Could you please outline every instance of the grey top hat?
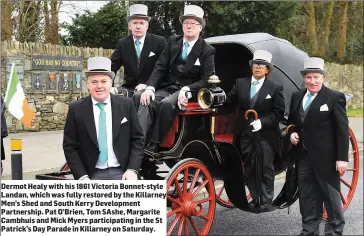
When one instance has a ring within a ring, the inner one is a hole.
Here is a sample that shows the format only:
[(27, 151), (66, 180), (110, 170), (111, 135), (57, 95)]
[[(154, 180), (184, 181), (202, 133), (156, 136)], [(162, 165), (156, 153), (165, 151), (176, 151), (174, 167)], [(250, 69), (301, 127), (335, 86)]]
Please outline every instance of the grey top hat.
[(133, 19), (144, 19), (148, 21), (149, 22), (151, 18), (151, 17), (148, 16), (148, 8), (146, 5), (140, 4), (134, 4), (129, 7), (129, 16), (127, 16), (127, 22), (128, 22)]
[(206, 24), (205, 20), (203, 19), (204, 13), (203, 9), (200, 7), (196, 5), (186, 5), (184, 8), (184, 14), (181, 16), (179, 18), (180, 23), (182, 24), (185, 19), (194, 19), (199, 22), (202, 26), (204, 28)]
[(304, 60), (304, 70), (300, 71), (303, 76), (307, 73), (311, 72), (316, 73), (320, 73), (324, 75), (326, 75), (326, 71), (324, 71), (324, 60), (321, 58), (316, 57), (312, 57)]
[(111, 70), (111, 61), (109, 58), (103, 57), (91, 57), (93, 58), (89, 58), (87, 63), (88, 67), (88, 71), (85, 72), (86, 77), (87, 77), (93, 74), (103, 74), (107, 75), (112, 79), (114, 79), (115, 75), (116, 74), (112, 71)]
[(272, 54), (269, 52), (265, 50), (256, 50), (254, 53), (253, 59), (248, 61), (251, 67), (254, 64), (262, 64), (267, 65), (270, 71), (273, 69), (273, 64), (271, 63), (272, 59)]

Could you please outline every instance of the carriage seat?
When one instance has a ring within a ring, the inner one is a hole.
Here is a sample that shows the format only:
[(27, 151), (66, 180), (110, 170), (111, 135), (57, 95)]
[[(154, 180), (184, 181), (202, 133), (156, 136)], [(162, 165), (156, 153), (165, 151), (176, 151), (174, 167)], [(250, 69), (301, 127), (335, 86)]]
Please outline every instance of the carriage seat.
[(235, 125), (237, 114), (237, 113), (224, 114), (220, 114), (218, 113), (216, 117), (215, 128), (215, 141), (225, 142), (232, 143), (233, 141), (233, 132)]
[(211, 109), (204, 109), (200, 106), (198, 102), (195, 102), (191, 101), (193, 102), (188, 102), (188, 103), (184, 110), (178, 112), (178, 114), (174, 119), (172, 124), (168, 130), (167, 133), (164, 138), (160, 145), (162, 147), (167, 147), (165, 148), (171, 147), (174, 143), (175, 136), (176, 134), (179, 130), (179, 117), (182, 116), (194, 115), (209, 114), (211, 111)]

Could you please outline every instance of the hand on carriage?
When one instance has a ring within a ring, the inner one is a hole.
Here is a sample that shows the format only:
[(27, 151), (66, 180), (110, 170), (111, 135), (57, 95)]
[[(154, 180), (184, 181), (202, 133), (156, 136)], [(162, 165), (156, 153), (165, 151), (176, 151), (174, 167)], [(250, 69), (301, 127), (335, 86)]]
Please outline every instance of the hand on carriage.
[(293, 132), (290, 137), (290, 141), (293, 145), (297, 145), (299, 141), (299, 137), (298, 133), (294, 132)]
[(186, 92), (190, 91), (190, 88), (187, 86), (186, 86), (182, 88), (179, 93), (178, 98), (178, 105), (181, 110), (182, 110), (182, 107), (186, 106), (188, 102), (188, 99), (191, 97), (186, 97)]
[(340, 174), (346, 171), (348, 163), (349, 162), (343, 161), (336, 161), (336, 169)]
[(135, 91), (138, 91), (145, 90), (147, 86), (146, 84), (140, 84), (135, 87)]
[(260, 130), (262, 127), (262, 125), (260, 119), (256, 120), (255, 120), (251, 123), (250, 124), (252, 127), (253, 125), (253, 128), (252, 132), (256, 132)]
[(149, 86), (150, 87), (146, 87), (145, 91), (142, 94), (140, 99), (140, 103), (145, 106), (150, 104), (150, 100), (151, 98), (154, 102), (155, 97), (154, 88)]
[(138, 180), (138, 177), (136, 172), (132, 170), (128, 169), (124, 174), (122, 178), (122, 180)]

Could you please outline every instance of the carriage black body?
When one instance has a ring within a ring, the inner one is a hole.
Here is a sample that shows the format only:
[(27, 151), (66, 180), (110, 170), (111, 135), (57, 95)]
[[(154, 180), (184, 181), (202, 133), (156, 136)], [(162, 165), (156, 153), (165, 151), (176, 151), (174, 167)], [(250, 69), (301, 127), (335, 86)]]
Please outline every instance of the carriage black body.
[[(180, 111), (161, 144), (162, 150), (156, 154), (145, 151), (144, 170), (142, 166), (140, 174), (142, 179), (153, 179), (153, 175), (149, 175), (147, 166), (164, 164), (170, 168), (157, 173), (157, 179), (164, 178), (167, 183), (168, 197), (167, 201), (169, 224), (167, 234), (189, 234), (204, 235), (208, 234), (213, 222), (216, 202), (226, 207), (236, 207), (244, 211), (254, 212), (249, 206), (249, 194), (245, 184), (243, 160), (238, 150), (232, 143), (234, 125), (236, 121), (236, 110), (231, 108), (217, 107), (203, 108), (198, 102), (198, 95), (194, 93), (184, 111)], [(215, 73), (221, 81), (217, 86), (227, 93), (232, 89), (236, 79), (251, 76), (251, 69), (248, 61), (253, 58), (254, 51), (261, 49), (271, 52), (273, 56), (272, 61), (274, 68), (267, 77), (282, 85), (284, 89), (283, 93), (286, 107), (284, 116), (287, 118), (292, 93), (305, 87), (300, 71), (303, 67), (303, 61), (309, 56), (286, 40), (264, 33), (250, 33), (212, 37), (205, 40), (216, 49), (215, 64)], [(272, 203), (278, 209), (289, 207), (297, 198), (297, 183), (290, 181), (289, 176), (294, 176), (295, 170), (294, 164), (289, 174), (285, 176), (285, 182)], [(357, 143), (353, 134), (350, 129), (351, 155), (353, 163), (350, 180), (345, 182), (346, 186), (350, 185), (350, 192), (343, 194), (343, 211), (347, 208), (355, 192), (359, 168), (359, 156)], [(36, 179), (57, 179), (61, 180), (72, 178), (68, 165), (66, 163), (59, 172), (37, 175)], [(283, 155), (275, 158), (274, 163), (276, 175), (285, 174), (290, 163), (289, 156)], [(282, 123), (280, 127), (282, 144), (286, 136), (286, 124)], [(227, 198), (222, 200), (220, 189), (225, 189)], [(223, 183), (218, 191), (216, 185), (217, 181)], [(282, 145), (282, 154), (286, 153), (286, 146)], [(197, 222), (196, 218), (202, 221)]]

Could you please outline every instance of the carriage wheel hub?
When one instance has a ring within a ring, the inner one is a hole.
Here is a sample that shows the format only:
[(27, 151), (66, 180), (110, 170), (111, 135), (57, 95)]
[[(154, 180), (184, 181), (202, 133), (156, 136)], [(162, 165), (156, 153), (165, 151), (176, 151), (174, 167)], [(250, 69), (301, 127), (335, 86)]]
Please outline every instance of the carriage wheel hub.
[(195, 202), (191, 200), (187, 201), (184, 202), (183, 207), (183, 211), (185, 216), (200, 216), (202, 213), (202, 205)]

